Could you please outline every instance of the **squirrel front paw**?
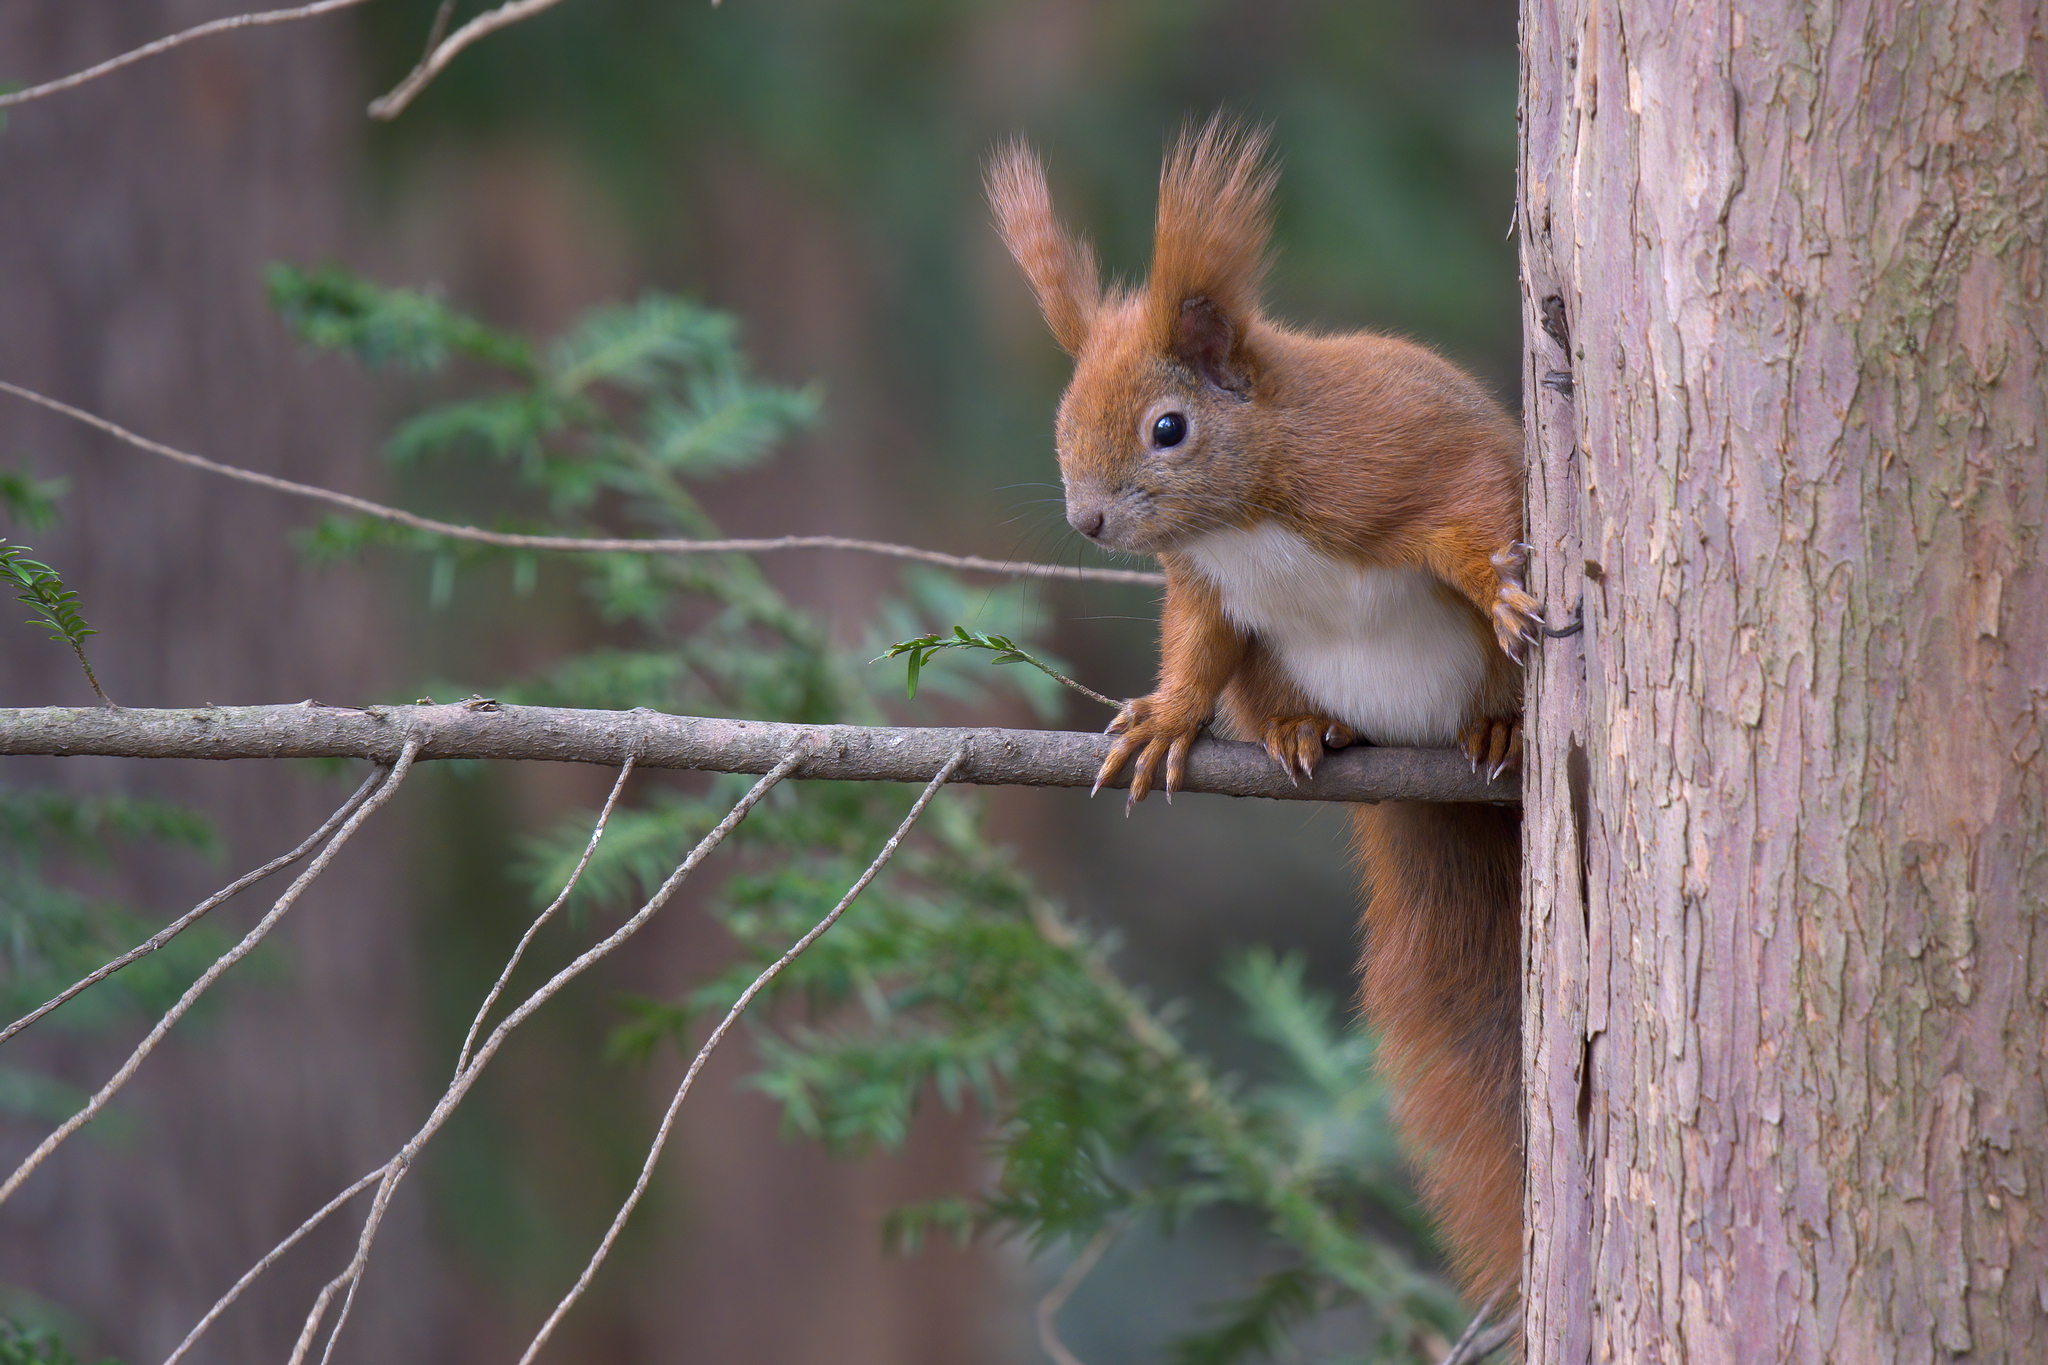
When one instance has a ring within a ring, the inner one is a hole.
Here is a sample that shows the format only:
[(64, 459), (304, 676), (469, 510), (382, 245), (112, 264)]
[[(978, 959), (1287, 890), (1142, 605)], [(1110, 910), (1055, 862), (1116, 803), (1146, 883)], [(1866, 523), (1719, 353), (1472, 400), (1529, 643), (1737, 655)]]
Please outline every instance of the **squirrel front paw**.
[(1523, 578), (1532, 547), (1523, 542), (1515, 542), (1490, 557), (1499, 579), (1498, 594), (1489, 614), (1499, 647), (1511, 658), (1520, 661), (1523, 646), (1536, 640), (1535, 630), (1543, 623), (1540, 603), (1525, 590)]
[(1496, 779), (1505, 773), (1520, 771), (1523, 750), (1522, 731), (1523, 722), (1520, 717), (1504, 718), (1481, 718), (1470, 723), (1460, 734), (1459, 746), (1467, 755), (1475, 772), (1483, 765), (1487, 766), (1489, 779)]
[(1312, 776), (1326, 749), (1342, 749), (1357, 742), (1357, 735), (1348, 725), (1326, 717), (1309, 715), (1267, 718), (1260, 726), (1258, 738), (1270, 756), (1296, 783)]
[(1099, 769), (1091, 796), (1136, 754), (1126, 805), (1126, 814), (1152, 790), (1155, 771), (1163, 758), (1165, 764), (1163, 786), (1169, 801), (1184, 779), (1187, 752), (1209, 719), (1207, 713), (1169, 694), (1155, 694), (1129, 701), (1105, 731), (1119, 736)]

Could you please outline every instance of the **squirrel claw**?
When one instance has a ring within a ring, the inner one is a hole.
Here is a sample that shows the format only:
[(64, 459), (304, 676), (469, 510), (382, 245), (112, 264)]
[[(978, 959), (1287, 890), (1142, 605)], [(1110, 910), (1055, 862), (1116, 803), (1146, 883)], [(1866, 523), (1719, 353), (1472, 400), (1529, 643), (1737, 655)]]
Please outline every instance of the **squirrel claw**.
[(1537, 643), (1531, 632), (1542, 623), (1541, 605), (1525, 588), (1523, 579), (1533, 547), (1526, 542), (1515, 541), (1491, 556), (1490, 560), (1498, 579), (1498, 592), (1490, 613), (1498, 645), (1511, 659), (1520, 662), (1522, 657), (1520, 645)]
[(1261, 725), (1259, 738), (1267, 752), (1295, 786), (1312, 778), (1326, 750), (1344, 748), (1357, 742), (1357, 734), (1342, 722), (1321, 716), (1270, 717)]
[(1506, 718), (1481, 718), (1470, 724), (1460, 737), (1459, 744), (1472, 764), (1475, 774), (1483, 763), (1488, 769), (1488, 781), (1498, 780), (1506, 772), (1519, 771), (1523, 752), (1521, 717)]
[(1131, 775), (1126, 802), (1126, 815), (1153, 790), (1155, 773), (1164, 765), (1161, 786), (1169, 798), (1183, 785), (1187, 753), (1206, 720), (1186, 721), (1186, 708), (1174, 706), (1171, 698), (1144, 697), (1129, 702), (1110, 727), (1119, 736), (1102, 762), (1091, 795), (1130, 763)]
[(1515, 581), (1507, 580), (1502, 583), (1492, 611), (1492, 622), (1499, 647), (1511, 657), (1519, 658), (1518, 644), (1536, 643), (1533, 632), (1542, 620), (1540, 604)]

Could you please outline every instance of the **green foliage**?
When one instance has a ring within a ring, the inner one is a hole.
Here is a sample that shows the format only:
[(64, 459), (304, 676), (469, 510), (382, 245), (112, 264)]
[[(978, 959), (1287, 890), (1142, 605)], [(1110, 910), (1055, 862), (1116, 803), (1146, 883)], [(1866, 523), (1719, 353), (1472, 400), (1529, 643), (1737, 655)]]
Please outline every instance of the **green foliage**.
[(415, 291), (379, 289), (334, 266), (308, 271), (276, 264), (265, 273), (272, 304), (303, 340), (320, 347), (347, 350), (368, 366), (396, 363), (420, 370), (438, 369), (453, 354), (466, 354), (487, 363), (521, 369), (531, 368), (531, 356), (523, 343), (453, 312), (432, 296)]
[(1007, 636), (974, 631), (955, 624), (949, 637), (934, 632), (890, 645), (874, 662), (907, 656), (907, 696), (912, 699), (916, 697), (921, 670), (936, 656), (948, 650), (979, 650), (993, 653), (992, 665), (1028, 664), (1057, 683), (1072, 688), (1097, 701), (1114, 706), (1114, 701), (1076, 682), (1051, 665), (1018, 646)]
[(112, 705), (93, 672), (83, 646), (84, 639), (98, 632), (89, 627), (77, 609), (78, 593), (66, 587), (57, 572), (48, 565), (23, 557), (30, 547), (11, 545), (0, 537), (0, 580), (13, 589), (18, 600), (37, 611), (27, 624), (40, 625), (52, 631), (50, 639), (71, 645), (94, 691), (105, 704)]
[(1213, 1312), (1215, 1323), (1208, 1331), (1186, 1336), (1173, 1343), (1172, 1356), (1177, 1365), (1231, 1365), (1235, 1362), (1275, 1356), (1288, 1344), (1288, 1330), (1313, 1316), (1322, 1306), (1321, 1287), (1313, 1276), (1298, 1267), (1263, 1276), (1252, 1293)]
[[(25, 1326), (5, 1317), (0, 1317), (0, 1365), (80, 1365), (61, 1339), (53, 1330)], [(101, 1365), (118, 1365), (109, 1358)]]
[(68, 480), (40, 480), (27, 467), (15, 469), (0, 469), (0, 507), (10, 519), (30, 530), (42, 530), (57, 519), (56, 501), (68, 490)]
[[(210, 823), (194, 812), (162, 802), (123, 796), (81, 796), (52, 790), (0, 788), (0, 1008), (11, 1020), (150, 934), (155, 926), (131, 909), (82, 894), (52, 876), (70, 865), (103, 866), (119, 842), (143, 842), (217, 856), (220, 842)], [(83, 994), (51, 1016), (51, 1022), (90, 1028), (112, 1018), (167, 1007), (202, 964), (218, 954), (219, 938), (198, 927)]]
[[(939, 508), (1044, 473), (1050, 401), (1067, 372), (1036, 320), (1012, 306), (1022, 284), (1000, 265), (978, 182), (990, 148), (1022, 131), (1047, 153), (1061, 209), (1097, 243), (1110, 275), (1141, 274), (1149, 246), (1162, 142), (1182, 120), (1223, 106), (1272, 124), (1283, 156), (1272, 301), (1275, 317), (1341, 330), (1362, 326), (1428, 338), (1512, 392), (1518, 348), (1514, 244), (1506, 237), (1514, 174), (1516, 93), (1513, 6), (1472, 6), (1449, 12), (1418, 0), (1299, 0), (1278, 9), (1260, 0), (1148, 0), (1055, 12), (1021, 0), (921, 0), (913, 4), (706, 5), (654, 0), (579, 0), (467, 50), (377, 143), (377, 152), (422, 180), (439, 175), (453, 146), (490, 149), (524, 137), (572, 159), (609, 220), (637, 228), (640, 259), (719, 270), (782, 246), (706, 230), (712, 218), (733, 213), (736, 167), (831, 233), (834, 310), (858, 289), (857, 324), (889, 338), (858, 361), (866, 398), (910, 430), (898, 471), (912, 501)], [(357, 11), (369, 58), (390, 85), (413, 64), (438, 0), (388, 0)], [(777, 221), (778, 210), (754, 194), (750, 221)], [(941, 483), (943, 494), (917, 498), (920, 480)], [(1023, 79), (1018, 53), (1040, 53)]]
[[(1232, 1081), (1183, 1044), (1170, 1019), (1120, 982), (1109, 964), (1115, 944), (1070, 922), (984, 833), (976, 799), (951, 791), (930, 806), (916, 835), (834, 929), (788, 968), (749, 1016), (761, 1067), (750, 1083), (778, 1103), (787, 1131), (848, 1153), (902, 1145), (924, 1105), (976, 1109), (993, 1131), (991, 1183), (894, 1213), (884, 1233), (906, 1250), (933, 1236), (1015, 1235), (1038, 1247), (1149, 1217), (1169, 1226), (1214, 1209), (1251, 1210), (1291, 1264), (1182, 1343), (1188, 1360), (1247, 1359), (1321, 1308), (1363, 1304), (1390, 1354), (1458, 1319), (1451, 1293), (1418, 1268), (1363, 1042), (1337, 1026), (1331, 1004), (1303, 990), (1300, 963), (1251, 955), (1231, 975), (1251, 1033), (1272, 1043), (1286, 1075), (1256, 1084)], [(669, 708), (793, 722), (881, 722), (902, 699), (873, 653), (909, 654), (930, 691), (976, 702), (1009, 680), (1049, 714), (1061, 698), (1022, 626), (936, 633), (974, 605), (994, 621), (1026, 619), (1017, 590), (972, 592), (930, 570), (905, 574), (906, 593), (882, 610), (864, 650), (843, 648), (820, 621), (787, 601), (745, 556), (559, 555), (621, 642), (568, 658), (525, 680), (450, 679), (506, 700), (576, 706)], [(513, 470), (516, 479), (466, 478), (546, 507), (558, 532), (715, 535), (689, 484), (764, 456), (776, 438), (812, 416), (815, 398), (748, 380), (729, 321), (677, 299), (652, 298), (589, 318), (527, 365), (500, 364), (498, 390), (432, 408), (402, 425), (393, 458), (461, 469), (465, 460)], [(643, 1060), (671, 1043), (692, 1050), (701, 1024), (724, 1011), (761, 969), (829, 910), (903, 816), (915, 793), (886, 784), (803, 782), (779, 786), (728, 839), (730, 874), (708, 904), (739, 949), (732, 966), (674, 1000), (628, 999), (608, 1051), (618, 1060)], [(625, 909), (658, 885), (752, 779), (720, 777), (700, 796), (664, 787), (617, 811), (570, 904), (583, 917)], [(505, 556), (489, 548), (336, 521), (315, 536), (327, 554), (398, 544), (467, 570)], [(530, 842), (522, 875), (541, 904), (553, 898), (588, 841), (587, 817)], [(354, 280), (327, 288), (365, 317), (401, 310)], [(979, 651), (1038, 667), (997, 674), (957, 666), (956, 656)], [(435, 326), (472, 336), (486, 329), (442, 311)], [(517, 505), (463, 509), (467, 518), (521, 515)], [(328, 343), (369, 354), (338, 328)]]
[(18, 600), (36, 610), (38, 614), (27, 623), (46, 627), (52, 632), (50, 639), (81, 648), (85, 637), (98, 633), (88, 626), (77, 609), (78, 593), (65, 587), (57, 572), (45, 564), (22, 557), (33, 547), (10, 545), (0, 538), (0, 576), (15, 592)]
[[(194, 812), (167, 803), (118, 795), (84, 796), (55, 790), (0, 787), (0, 1021), (11, 1021), (154, 932), (156, 925), (125, 905), (84, 895), (60, 880), (66, 867), (101, 868), (121, 842), (147, 842), (217, 856), (220, 844), (211, 823)], [(222, 946), (218, 936), (200, 925), (84, 992), (48, 1017), (48, 1026), (88, 1030), (169, 1005)], [(38, 614), (35, 620), (73, 647), (97, 693), (98, 689), (81, 643), (92, 632), (76, 609), (77, 597), (48, 566), (23, 557), (27, 548), (0, 543), (0, 574)], [(55, 1124), (77, 1112), (87, 1098), (72, 1086), (22, 1066), (0, 1066), (0, 1115)], [(26, 1321), (11, 1301), (0, 1313), (0, 1365), (79, 1365), (55, 1328)], [(35, 528), (54, 522), (63, 480), (42, 481), (22, 470), (0, 472), (0, 501), (11, 518)], [(93, 1132), (103, 1141), (123, 1137), (128, 1129), (118, 1111), (102, 1115)]]
[(158, 801), (120, 796), (76, 796), (49, 790), (16, 791), (0, 788), (0, 850), (10, 850), (29, 865), (54, 850), (104, 865), (114, 840), (148, 840), (190, 848), (211, 856), (219, 852), (218, 838), (207, 819), (185, 808)]
[[(81, 796), (52, 790), (0, 788), (0, 1017), (14, 1019), (151, 934), (157, 925), (124, 905), (85, 895), (58, 879), (67, 868), (104, 866), (119, 842), (146, 842), (214, 856), (220, 847), (211, 824), (193, 812), (161, 802), (122, 796)], [(219, 936), (202, 925), (192, 929), (68, 1002), (42, 1025), (91, 1030), (121, 1019), (164, 1009), (224, 946)], [(0, 1112), (51, 1121), (68, 1117), (83, 1100), (71, 1088), (33, 1071), (0, 1066)]]

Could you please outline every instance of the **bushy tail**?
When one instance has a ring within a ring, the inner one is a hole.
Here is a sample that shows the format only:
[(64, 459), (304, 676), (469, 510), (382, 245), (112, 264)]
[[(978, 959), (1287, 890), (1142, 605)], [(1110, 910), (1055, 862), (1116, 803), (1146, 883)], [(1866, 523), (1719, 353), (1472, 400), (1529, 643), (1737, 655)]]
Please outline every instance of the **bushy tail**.
[(1465, 1292), (1480, 1300), (1516, 1283), (1521, 1259), (1524, 1168), (1520, 1099), (1520, 814), (1509, 807), (1387, 803), (1357, 808), (1353, 827), (1368, 887), (1362, 979), (1363, 1015), (1380, 1036), (1380, 1065), (1394, 1091), (1396, 1127), (1420, 1170), (1422, 1191)]

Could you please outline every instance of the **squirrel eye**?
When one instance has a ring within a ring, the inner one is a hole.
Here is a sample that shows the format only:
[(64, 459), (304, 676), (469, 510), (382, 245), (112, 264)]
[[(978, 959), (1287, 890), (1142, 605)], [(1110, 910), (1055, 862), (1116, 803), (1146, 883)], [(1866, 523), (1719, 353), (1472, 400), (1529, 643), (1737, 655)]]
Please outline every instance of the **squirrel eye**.
[(1170, 411), (1159, 416), (1152, 425), (1151, 438), (1153, 445), (1160, 449), (1168, 449), (1179, 445), (1187, 436), (1187, 420), (1181, 413)]

